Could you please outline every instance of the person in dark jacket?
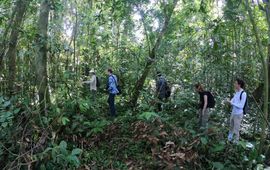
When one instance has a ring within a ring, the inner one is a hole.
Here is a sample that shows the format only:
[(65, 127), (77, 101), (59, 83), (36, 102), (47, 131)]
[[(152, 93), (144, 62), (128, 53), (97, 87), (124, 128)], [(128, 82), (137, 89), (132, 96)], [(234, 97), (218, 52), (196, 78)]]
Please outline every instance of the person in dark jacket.
[(114, 117), (116, 116), (115, 101), (115, 97), (119, 92), (117, 88), (118, 81), (116, 76), (113, 73), (112, 69), (108, 69), (108, 85), (107, 89), (109, 93), (108, 102), (110, 110), (110, 115)]
[(162, 103), (165, 101), (166, 97), (166, 83), (167, 83), (165, 78), (164, 78), (160, 72), (157, 72), (156, 88), (156, 94), (159, 100), (157, 104), (158, 106), (158, 111), (162, 111)]

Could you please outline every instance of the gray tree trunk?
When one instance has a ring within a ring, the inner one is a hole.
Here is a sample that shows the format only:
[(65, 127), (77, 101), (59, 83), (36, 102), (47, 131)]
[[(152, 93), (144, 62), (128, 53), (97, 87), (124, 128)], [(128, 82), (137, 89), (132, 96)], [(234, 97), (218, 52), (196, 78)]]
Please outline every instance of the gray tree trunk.
[(14, 8), (15, 12), (16, 12), (14, 21), (12, 25), (11, 26), (11, 32), (9, 40), (8, 49), (7, 54), (6, 52), (6, 57), (8, 60), (9, 77), (8, 82), (8, 86), (10, 94), (10, 95), (15, 91), (14, 84), (16, 76), (16, 53), (17, 45), (19, 34), (20, 28), (22, 24), (24, 15), (26, 11), (29, 0), (17, 0), (15, 10)]
[(37, 25), (38, 29), (37, 42), (37, 46), (36, 67), (36, 74), (37, 84), (39, 99), (40, 108), (42, 113), (46, 113), (46, 105), (51, 102), (50, 101), (48, 86), (47, 69), (47, 36), (49, 18), (50, 4), (49, 0), (43, 0), (41, 3), (39, 17)]

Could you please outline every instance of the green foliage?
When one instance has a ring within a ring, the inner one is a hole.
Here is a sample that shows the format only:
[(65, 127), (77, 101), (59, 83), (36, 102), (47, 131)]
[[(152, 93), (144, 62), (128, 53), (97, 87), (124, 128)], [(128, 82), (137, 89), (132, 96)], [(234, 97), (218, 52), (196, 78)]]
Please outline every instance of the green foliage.
[(213, 162), (212, 165), (213, 163), (213, 168), (220, 170), (224, 169), (224, 164), (220, 162)]
[(153, 112), (144, 112), (138, 115), (138, 119), (149, 121), (151, 121), (159, 117), (159, 115), (157, 113)]
[[(0, 169), (26, 169), (30, 167), (36, 169), (184, 169), (261, 169), (266, 158), (258, 153), (257, 147), (261, 121), (259, 117), (261, 103), (255, 107), (252, 99), (252, 114), (245, 116), (243, 140), (237, 145), (226, 143), (227, 125), (229, 108), (221, 103), (234, 92), (233, 81), (237, 76), (246, 80), (248, 94), (264, 95), (259, 91), (262, 84), (262, 65), (257, 54), (267, 55), (269, 35), (268, 25), (265, 14), (260, 8), (268, 6), (259, 1), (261, 5), (252, 3), (252, 11), (259, 30), (259, 37), (263, 47), (261, 51), (257, 48), (253, 31), (242, 2), (238, 0), (216, 1), (191, 0), (178, 1), (166, 31), (161, 30), (172, 7), (173, 0), (162, 1), (144, 0), (121, 0), (107, 1), (103, 0), (51, 1), (48, 31), (48, 43), (45, 49), (49, 58), (43, 58), (46, 65), (48, 84), (42, 88), (35, 72), (37, 52), (37, 35), (39, 31), (37, 25), (40, 1), (31, 1), (23, 18), (23, 24), (20, 28), (18, 46), (15, 50), (17, 55), (15, 75), (10, 75), (10, 59), (5, 55), (11, 42), (10, 37), (13, 27), (16, 1), (2, 0), (0, 4), (0, 143)], [(215, 96), (218, 105), (211, 113), (209, 132), (198, 131), (197, 114), (198, 96), (193, 87), (198, 81), (204, 84), (206, 90), (210, 90)], [(123, 95), (116, 97), (118, 117), (114, 119), (108, 116), (107, 91), (107, 76), (104, 69), (113, 68), (123, 89)], [(155, 96), (155, 87), (156, 71), (161, 71), (173, 88), (172, 96), (167, 102), (163, 103), (164, 109), (161, 114), (154, 112), (158, 100)], [(88, 85), (83, 84), (90, 69), (94, 69), (102, 84), (98, 91), (96, 101), (91, 99)], [(143, 73), (148, 73), (140, 94), (137, 107), (129, 107), (129, 102)], [(49, 91), (50, 102), (38, 102), (40, 89)], [(8, 89), (7, 82), (11, 76), (15, 76), (14, 91)], [(45, 111), (41, 112), (40, 107), (43, 104), (47, 105)], [(154, 46), (158, 38), (160, 38), (160, 46)], [(149, 55), (155, 55), (150, 61)], [(247, 147), (251, 143), (256, 147)], [(58, 146), (55, 142), (61, 141)]]
[(91, 131), (87, 132), (87, 136), (92, 135), (98, 134), (99, 133), (103, 133), (105, 129), (110, 123), (109, 121), (105, 120), (94, 120), (96, 121), (89, 122), (85, 121), (84, 124), (84, 126), (88, 128)]
[(12, 126), (13, 124), (13, 120), (14, 116), (15, 116), (20, 112), (20, 108), (17, 108), (13, 105), (12, 105), (11, 101), (7, 100), (6, 99), (5, 101), (3, 97), (0, 97), (0, 130), (5, 130), (3, 129), (8, 128)]
[(50, 148), (45, 149), (45, 151), (37, 155), (38, 159), (43, 163), (40, 165), (40, 169), (75, 169), (79, 167), (80, 165), (79, 157), (82, 152), (82, 150), (78, 148), (73, 149), (72, 151), (68, 150), (67, 145), (68, 144), (64, 141), (61, 141), (59, 145), (53, 145), (53, 147), (48, 147)]

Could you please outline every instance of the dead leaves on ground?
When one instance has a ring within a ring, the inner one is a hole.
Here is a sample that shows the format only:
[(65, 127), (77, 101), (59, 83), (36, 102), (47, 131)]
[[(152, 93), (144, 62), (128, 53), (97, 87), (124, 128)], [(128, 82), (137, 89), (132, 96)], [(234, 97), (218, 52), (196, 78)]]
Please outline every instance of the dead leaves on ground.
[[(143, 155), (152, 157), (151, 159), (155, 165), (152, 165), (158, 169), (172, 169), (177, 167), (179, 169), (184, 169), (187, 164), (197, 165), (199, 158), (198, 154), (196, 150), (196, 146), (200, 143), (200, 138), (194, 138), (186, 131), (183, 129), (170, 126), (172, 125), (165, 124), (160, 121), (155, 120), (155, 121), (150, 123), (142, 121), (137, 121), (131, 124), (130, 129), (129, 139), (136, 143), (141, 142), (146, 143), (144, 153), (140, 153)], [(98, 135), (92, 136), (91, 139), (84, 139), (84, 148), (87, 144), (90, 148), (93, 147), (99, 147), (99, 143), (102, 142), (107, 141), (109, 145), (113, 146), (113, 143), (119, 143), (116, 145), (121, 148), (119, 151), (126, 148), (125, 144), (123, 142), (123, 136), (128, 134), (122, 134), (120, 125), (113, 124), (108, 126), (104, 132)], [(135, 169), (139, 169), (152, 163), (140, 160), (130, 157), (123, 161), (127, 164), (126, 165), (130, 170)], [(183, 145), (178, 142), (180, 138), (185, 138), (189, 141), (188, 144)], [(120, 147), (122, 145), (125, 147)]]
[[(199, 138), (194, 139), (186, 146), (180, 146), (176, 143), (172, 141), (166, 141), (170, 138), (183, 138), (187, 137), (188, 133), (182, 129), (172, 128), (171, 130), (165, 129), (165, 125), (160, 122), (155, 122), (152, 124), (148, 124), (142, 121), (138, 121), (140, 122), (133, 123), (132, 126), (134, 130), (133, 131), (134, 136), (135, 140), (142, 140), (147, 142), (151, 147), (151, 151), (152, 155), (156, 161), (160, 162), (160, 166), (167, 169), (171, 169), (175, 167), (183, 167), (187, 163), (192, 163), (196, 164), (198, 157), (198, 153), (195, 151), (194, 146), (198, 145), (200, 142)], [(159, 133), (155, 137), (154, 130), (158, 129)]]

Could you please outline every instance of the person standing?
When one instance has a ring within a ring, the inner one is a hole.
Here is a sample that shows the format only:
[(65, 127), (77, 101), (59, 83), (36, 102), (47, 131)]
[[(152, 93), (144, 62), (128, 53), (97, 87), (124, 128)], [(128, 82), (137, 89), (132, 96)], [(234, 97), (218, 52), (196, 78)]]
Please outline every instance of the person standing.
[(162, 111), (162, 103), (165, 101), (166, 97), (166, 88), (167, 84), (166, 80), (162, 75), (160, 72), (157, 72), (156, 88), (156, 94), (159, 101), (157, 103), (158, 110), (159, 112)]
[(82, 82), (88, 84), (89, 84), (91, 96), (91, 97), (94, 102), (96, 98), (97, 86), (97, 79), (96, 74), (94, 70), (92, 70), (88, 73), (90, 73), (90, 80)]
[(244, 81), (240, 79), (236, 79), (234, 86), (236, 92), (231, 100), (229, 99), (226, 101), (232, 106), (232, 110), (230, 118), (230, 128), (228, 136), (228, 140), (229, 142), (233, 141), (234, 134), (235, 136), (234, 143), (238, 143), (240, 136), (239, 132), (240, 130), (240, 126), (243, 118), (244, 112), (244, 108), (246, 104), (247, 100), (247, 94), (243, 89), (245, 85), (245, 83)]
[(108, 70), (108, 84), (107, 89), (109, 93), (108, 102), (110, 111), (110, 115), (114, 117), (116, 116), (115, 101), (115, 97), (119, 92), (117, 88), (118, 82), (117, 83), (117, 78), (113, 73), (112, 69), (108, 69), (107, 72)]
[(212, 94), (209, 92), (204, 90), (203, 85), (199, 83), (195, 85), (195, 90), (199, 93), (200, 97), (199, 110), (199, 126), (202, 128), (206, 128), (208, 123), (209, 117), (209, 108), (213, 108), (215, 104), (214, 98)]

